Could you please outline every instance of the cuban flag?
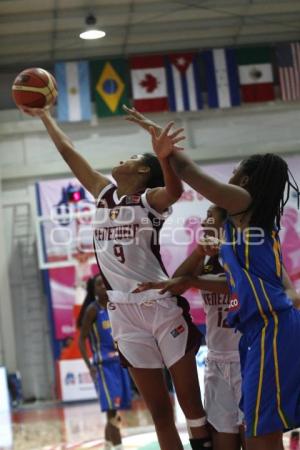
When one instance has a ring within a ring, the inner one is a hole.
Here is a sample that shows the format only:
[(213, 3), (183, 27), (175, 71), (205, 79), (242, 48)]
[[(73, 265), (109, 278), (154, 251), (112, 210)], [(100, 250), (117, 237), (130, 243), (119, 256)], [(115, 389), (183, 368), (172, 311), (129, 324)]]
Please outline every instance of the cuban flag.
[(215, 49), (201, 53), (205, 64), (205, 68), (208, 96), (208, 103), (210, 108), (226, 108), (240, 105), (240, 98), (238, 72), (235, 51), (232, 49)]
[(170, 111), (195, 111), (203, 108), (203, 104), (201, 92), (199, 69), (199, 55), (196, 53), (182, 53), (180, 54), (172, 54), (167, 56), (166, 61), (167, 83), (169, 106)]
[(60, 62), (55, 64), (55, 73), (58, 89), (57, 112), (58, 120), (61, 122), (66, 122), (89, 121), (91, 118), (91, 103), (90, 84), (89, 63), (86, 61), (75, 61), (73, 62)]

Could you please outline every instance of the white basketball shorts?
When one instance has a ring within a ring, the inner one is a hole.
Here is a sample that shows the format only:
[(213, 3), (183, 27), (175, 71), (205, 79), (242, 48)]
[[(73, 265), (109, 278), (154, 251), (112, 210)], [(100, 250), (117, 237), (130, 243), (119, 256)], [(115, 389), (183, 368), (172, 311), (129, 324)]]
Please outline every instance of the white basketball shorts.
[(144, 303), (122, 303), (108, 302), (108, 310), (112, 328), (112, 335), (118, 346), (121, 362), (124, 367), (145, 368), (161, 368), (165, 366), (168, 368), (178, 361), (189, 351), (193, 349), (197, 353), (201, 340), (201, 334), (197, 328), (192, 322), (189, 312), (189, 306), (187, 301), (182, 297), (169, 297), (150, 301), (148, 300)]
[(243, 422), (243, 416), (242, 412), (239, 408), (239, 404), (241, 397), (241, 371), (239, 362), (223, 362), (211, 360), (207, 360), (206, 364), (204, 381), (205, 385), (204, 406), (207, 416), (208, 421), (218, 432), (229, 433), (239, 433), (239, 427)]

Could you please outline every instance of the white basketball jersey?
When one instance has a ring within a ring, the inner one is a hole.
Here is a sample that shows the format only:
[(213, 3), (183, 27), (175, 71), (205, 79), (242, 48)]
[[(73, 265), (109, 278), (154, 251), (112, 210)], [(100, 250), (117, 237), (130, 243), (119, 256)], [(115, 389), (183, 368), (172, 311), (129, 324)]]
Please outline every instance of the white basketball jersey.
[[(223, 361), (239, 361), (239, 357), (238, 346), (240, 338), (240, 333), (236, 332), (228, 326), (226, 320), (230, 299), (230, 295), (228, 294), (217, 293), (206, 291), (201, 291), (204, 303), (204, 310), (206, 314), (206, 340), (208, 348), (208, 358), (212, 360)], [(224, 274), (224, 270), (220, 264), (217, 256), (208, 258), (204, 266), (204, 274), (215, 275), (217, 278)]]
[(165, 220), (171, 211), (161, 214), (152, 209), (147, 200), (147, 191), (131, 195), (126, 195), (118, 198), (116, 185), (108, 184), (101, 192), (98, 198), (94, 227), (94, 244), (97, 261), (107, 289), (128, 294), (134, 290), (140, 282), (166, 280), (168, 276), (160, 257), (159, 232)]

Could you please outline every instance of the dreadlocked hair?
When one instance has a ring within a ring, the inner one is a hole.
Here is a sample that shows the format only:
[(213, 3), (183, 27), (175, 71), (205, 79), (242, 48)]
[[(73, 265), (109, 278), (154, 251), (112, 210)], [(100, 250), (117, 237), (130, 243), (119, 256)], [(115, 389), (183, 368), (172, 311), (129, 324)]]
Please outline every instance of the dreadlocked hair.
[(97, 278), (100, 275), (96, 275), (96, 276), (89, 278), (86, 285), (86, 291), (87, 291), (85, 299), (81, 307), (76, 323), (76, 327), (79, 329), (81, 328), (85, 312), (89, 305), (95, 301), (95, 282)]
[(150, 175), (149, 179), (147, 183), (147, 187), (150, 188), (161, 187), (165, 186), (165, 184), (163, 174), (158, 158), (154, 155), (150, 153), (144, 153), (143, 156), (143, 163), (150, 168)]
[(262, 228), (270, 233), (275, 226), (280, 230), (280, 222), (284, 207), (289, 199), (291, 187), (296, 191), (299, 209), (299, 188), (293, 176), (289, 170), (287, 163), (279, 156), (274, 154), (269, 153), (262, 155), (256, 154), (241, 162), (241, 170), (243, 174), (249, 176), (249, 180), (246, 187), (252, 197), (252, 202), (249, 208), (252, 213), (250, 221), (250, 225)]

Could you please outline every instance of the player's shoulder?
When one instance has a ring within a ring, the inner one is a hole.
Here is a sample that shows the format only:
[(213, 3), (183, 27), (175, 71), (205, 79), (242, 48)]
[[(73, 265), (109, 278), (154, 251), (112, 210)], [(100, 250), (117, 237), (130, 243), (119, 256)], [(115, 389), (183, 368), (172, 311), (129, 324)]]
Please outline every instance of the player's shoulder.
[(96, 315), (97, 315), (98, 310), (98, 306), (95, 300), (94, 302), (93, 302), (87, 307), (86, 311), (86, 315), (90, 317), (92, 317)]

